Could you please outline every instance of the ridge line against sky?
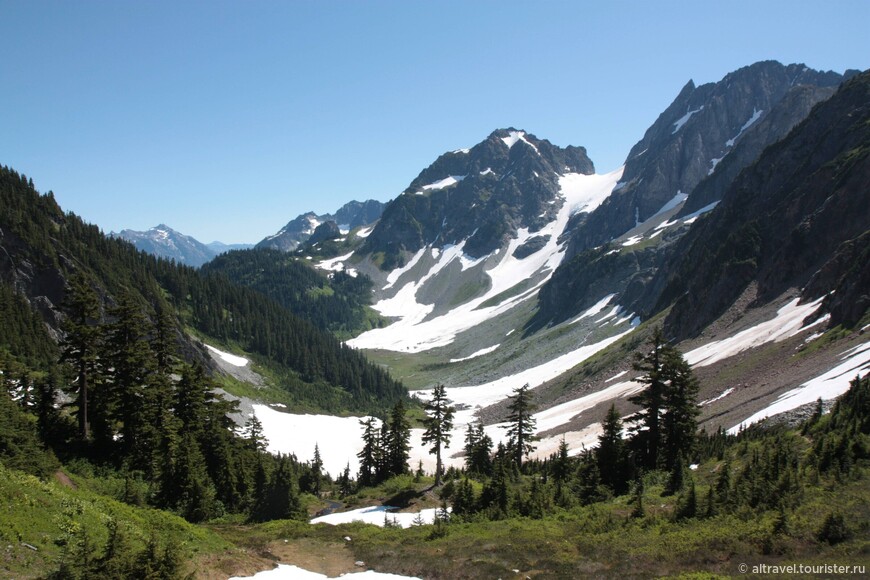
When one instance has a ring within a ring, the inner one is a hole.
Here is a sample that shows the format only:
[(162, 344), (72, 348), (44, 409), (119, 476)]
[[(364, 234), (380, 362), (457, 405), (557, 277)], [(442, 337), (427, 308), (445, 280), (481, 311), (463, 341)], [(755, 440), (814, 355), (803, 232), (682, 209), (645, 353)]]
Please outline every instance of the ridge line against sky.
[(391, 200), (441, 153), (474, 145), (496, 129), (514, 125), (561, 146), (585, 146), (599, 174), (619, 167), (630, 149), (691, 78), (698, 84), (717, 81), (729, 72), (761, 60), (802, 63), (819, 70), (867, 69), (870, 58), (870, 1), (735, 1), (727, 3), (656, 2), (380, 1), (151, 2), (0, 0), (0, 65), (5, 83), (0, 95), (0, 162), (32, 177), (40, 191), (53, 190), (61, 206), (108, 231), (144, 230), (162, 222), (203, 242), (258, 242), (304, 211), (331, 212), (352, 199)]

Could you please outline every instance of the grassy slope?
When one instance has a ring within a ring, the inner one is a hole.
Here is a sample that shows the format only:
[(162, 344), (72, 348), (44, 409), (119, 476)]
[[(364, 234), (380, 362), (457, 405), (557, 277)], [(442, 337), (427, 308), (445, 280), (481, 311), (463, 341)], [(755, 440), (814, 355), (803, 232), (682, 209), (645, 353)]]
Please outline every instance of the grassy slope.
[(55, 479), (46, 482), (18, 471), (8, 470), (0, 464), (0, 572), (1, 577), (28, 578), (42, 577), (58, 567), (64, 544), (75, 541), (75, 536), (85, 530), (93, 544), (101, 549), (108, 536), (106, 522), (116, 520), (135, 548), (141, 549), (152, 535), (156, 534), (164, 544), (169, 541), (180, 547), (185, 561), (235, 551), (232, 545), (206, 528), (195, 526), (170, 513), (154, 509), (133, 507), (92, 490), (93, 483), (77, 477), (70, 479), (64, 474), (60, 476), (65, 483)]

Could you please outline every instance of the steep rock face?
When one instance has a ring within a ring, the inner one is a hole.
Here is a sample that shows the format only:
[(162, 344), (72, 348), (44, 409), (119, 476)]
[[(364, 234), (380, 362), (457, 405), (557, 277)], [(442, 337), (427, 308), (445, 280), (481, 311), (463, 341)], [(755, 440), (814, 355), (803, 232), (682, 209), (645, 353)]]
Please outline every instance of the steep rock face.
[[(730, 306), (751, 280), (758, 282), (758, 303), (764, 303), (789, 287), (805, 287), (805, 298), (819, 298), (832, 290), (832, 284), (842, 284), (848, 295), (859, 298), (870, 291), (861, 281), (866, 279), (867, 232), (870, 226), (870, 93), (870, 71), (847, 81), (833, 97), (822, 103), (782, 141), (770, 147), (730, 185), (716, 209), (693, 227), (677, 246), (666, 266), (660, 269), (655, 286), (664, 289), (655, 294), (657, 311), (674, 304), (665, 322), (673, 337), (693, 336)], [(840, 305), (843, 319), (855, 319), (856, 313)], [(839, 301), (830, 297), (829, 304)]]
[(371, 199), (363, 202), (351, 201), (341, 207), (333, 214), (326, 214), (318, 215), (313, 212), (308, 212), (300, 215), (289, 222), (277, 233), (266, 238), (257, 244), (256, 248), (274, 249), (287, 252), (295, 250), (304, 242), (310, 238), (320, 224), (330, 221), (335, 222), (340, 229), (349, 230), (359, 227), (370, 225), (379, 219), (386, 205), (376, 200)]
[(198, 267), (214, 258), (216, 254), (211, 248), (192, 237), (182, 234), (163, 224), (161, 224), (144, 232), (126, 229), (117, 234), (113, 233), (109, 235), (129, 241), (138, 249), (156, 256), (194, 267)]
[(815, 105), (833, 95), (837, 88), (830, 86), (796, 85), (790, 89), (780, 101), (774, 105), (769, 114), (765, 115), (745, 131), (738, 141), (714, 167), (709, 170), (710, 175), (701, 181), (691, 193), (677, 217), (688, 215), (722, 199), (724, 192), (741, 171), (755, 161), (766, 147), (782, 139), (799, 123), (805, 119)]
[(317, 227), (307, 242), (308, 244), (313, 245), (323, 241), (336, 239), (341, 237), (341, 231), (338, 224), (335, 221), (329, 220), (317, 226)]
[(418, 176), (401, 195), (390, 203), (361, 250), (365, 254), (382, 254), (381, 268), (388, 270), (403, 264), (405, 252), (415, 252), (429, 243), (445, 245), (465, 242), (464, 252), (474, 258), (486, 255), (501, 247), (522, 227), (534, 232), (553, 220), (560, 207), (559, 190), (559, 176), (568, 173), (592, 174), (595, 168), (582, 147), (560, 148), (523, 131), (510, 128), (493, 132), (487, 139), (472, 148), (444, 154)]
[(295, 250), (298, 246), (312, 235), (317, 227), (321, 223), (320, 216), (312, 212), (308, 212), (298, 216), (289, 222), (277, 233), (264, 239), (255, 246), (257, 249), (274, 249), (287, 252)]
[[(341, 229), (351, 230), (355, 228), (371, 224), (378, 220), (383, 212), (385, 204), (376, 200), (370, 199), (363, 202), (355, 201), (349, 202), (343, 206), (332, 215), (331, 219), (337, 223)], [(328, 216), (321, 216), (325, 218)]]
[[(751, 138), (757, 142), (745, 155), (731, 162), (731, 170), (735, 175), (765, 147), (786, 133), (791, 124), (818, 99), (824, 97), (824, 92), (806, 91), (800, 87), (836, 87), (844, 77), (834, 72), (819, 72), (797, 64), (785, 66), (772, 60), (757, 63), (731, 73), (718, 82), (696, 86), (691, 80), (628, 154), (622, 179), (610, 197), (573, 232), (569, 255), (604, 243), (621, 235), (653, 215), (678, 195), (687, 196), (742, 141)], [(749, 133), (750, 129), (763, 121), (792, 90), (799, 92), (788, 100), (796, 109), (781, 113), (762, 130)]]

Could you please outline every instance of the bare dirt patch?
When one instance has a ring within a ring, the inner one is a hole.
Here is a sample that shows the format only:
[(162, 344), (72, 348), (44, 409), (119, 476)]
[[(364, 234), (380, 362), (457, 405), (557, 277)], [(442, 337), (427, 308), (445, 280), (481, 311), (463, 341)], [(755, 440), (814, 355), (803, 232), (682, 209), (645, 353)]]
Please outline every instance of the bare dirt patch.
[(280, 540), (269, 543), (266, 548), (280, 563), (294, 565), (307, 570), (323, 574), (330, 578), (339, 576), (345, 573), (360, 570), (354, 565), (355, 559), (351, 551), (346, 544), (303, 538), (292, 540)]
[(55, 479), (62, 485), (69, 488), (73, 489), (77, 489), (77, 485), (70, 479), (68, 475), (61, 470), (57, 470), (54, 474)]

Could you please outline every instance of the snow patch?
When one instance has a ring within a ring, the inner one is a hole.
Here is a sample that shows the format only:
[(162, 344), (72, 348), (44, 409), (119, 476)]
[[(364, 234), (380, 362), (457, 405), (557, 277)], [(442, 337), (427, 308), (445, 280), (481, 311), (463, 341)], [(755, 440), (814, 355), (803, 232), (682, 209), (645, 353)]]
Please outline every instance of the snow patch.
[(711, 211), (718, 205), (719, 201), (715, 201), (692, 213), (687, 215), (682, 218), (684, 224), (692, 224), (699, 216)]
[(573, 324), (583, 319), (591, 317), (599, 313), (608, 305), (615, 295), (616, 294), (609, 294), (588, 309), (582, 314), (580, 316), (569, 322), (569, 324)]
[(496, 344), (496, 345), (482, 349), (473, 353), (470, 355), (462, 358), (450, 359), (449, 362), (453, 363), (465, 361), (487, 354), (496, 350), (501, 344)]
[(800, 298), (795, 298), (777, 311), (776, 317), (722, 340), (712, 342), (690, 351), (685, 354), (686, 361), (693, 366), (706, 366), (735, 355), (741, 352), (761, 345), (768, 342), (780, 342), (822, 322), (821, 319), (803, 327), (801, 325), (803, 320), (815, 312), (819, 308), (823, 297), (806, 304), (798, 305)]
[(733, 147), (737, 139), (752, 125), (759, 119), (763, 112), (763, 110), (758, 110), (754, 108), (752, 116), (747, 121), (741, 128), (736, 136), (726, 142), (726, 147)]
[(522, 131), (511, 131), (508, 136), (501, 139), (510, 150), (516, 143), (521, 141), (534, 149), (536, 153), (540, 154), (540, 153), (536, 146), (530, 142), (525, 138), (526, 133)]
[(717, 396), (708, 400), (703, 401), (699, 403), (699, 406), (705, 406), (722, 399), (734, 392), (735, 388), (732, 387), (727, 389)]
[[(277, 564), (277, 567), (270, 570), (259, 572), (253, 576), (247, 577), (233, 577), (229, 580), (327, 580), (331, 577), (318, 573), (309, 571), (294, 565), (281, 564)], [(339, 577), (343, 579), (378, 580), (420, 580), (416, 577), (412, 577), (386, 573), (382, 573), (371, 570), (367, 570), (363, 572), (353, 572), (342, 574)]]
[(482, 176), (485, 176), (491, 174), (495, 173), (494, 172), (491, 168), (488, 168), (485, 170), (478, 173)]
[(674, 124), (674, 128), (671, 134), (676, 134), (695, 113), (699, 112), (704, 109), (703, 104), (700, 108), (693, 110), (689, 110), (684, 116), (677, 120)]
[(246, 358), (221, 351), (216, 348), (206, 344), (206, 347), (212, 355), (217, 357), (229, 364), (238, 367), (245, 367), (250, 361)]
[(667, 212), (675, 208), (684, 202), (688, 198), (688, 194), (678, 191), (673, 198), (663, 205), (661, 209), (653, 215), (650, 219), (654, 218)]
[(711, 167), (708, 171), (708, 175), (712, 175), (715, 170), (717, 166), (724, 158), (724, 155), (723, 157), (711, 159)]
[(613, 192), (624, 170), (624, 165), (613, 172), (606, 174), (587, 175), (579, 173), (569, 173), (559, 176), (560, 191), (565, 198), (567, 203), (570, 199), (569, 216), (583, 212), (590, 213), (600, 205)]
[(262, 425), (264, 434), (268, 440), (267, 451), (271, 453), (294, 454), (303, 461), (313, 458), (314, 450), (316, 445), (323, 461), (323, 469), (334, 477), (338, 477), (348, 464), (353, 475), (359, 471), (359, 462), (356, 454), (362, 450), (363, 444), (362, 440), (363, 428), (358, 417), (341, 417), (326, 415), (292, 414), (279, 411), (265, 405), (253, 404), (254, 413)]
[[(387, 277), (387, 283), (383, 288), (383, 290), (387, 290), (394, 286), (394, 285), (403, 274), (413, 268), (422, 257), (425, 252), (425, 248), (421, 248), (404, 266), (392, 270)], [(436, 257), (433, 253), (433, 257)]]
[(857, 346), (841, 354), (841, 364), (796, 388), (789, 391), (780, 396), (775, 402), (728, 430), (728, 434), (736, 434), (742, 429), (765, 418), (779, 414), (816, 401), (820, 398), (824, 400), (829, 400), (840, 396), (849, 389), (851, 381), (857, 376), (866, 376), (870, 370), (870, 340)]
[(442, 508), (430, 508), (415, 512), (392, 513), (399, 508), (391, 506), (371, 506), (350, 511), (334, 513), (314, 518), (309, 522), (313, 524), (322, 523), (332, 525), (336, 525), (355, 522), (359, 522), (383, 527), (385, 518), (392, 524), (405, 528), (410, 528), (419, 517), (425, 525), (434, 523), (436, 517)]
[(457, 176), (449, 176), (445, 178), (430, 184), (424, 185), (422, 189), (427, 191), (432, 190), (442, 189), (454, 185), (459, 182), (465, 179), (466, 175)]
[(319, 268), (328, 271), (343, 271), (345, 267), (343, 262), (352, 256), (353, 252), (334, 258), (322, 261), (315, 265)]
[(636, 235), (629, 238), (620, 245), (626, 247), (638, 244), (643, 240), (643, 235)]

